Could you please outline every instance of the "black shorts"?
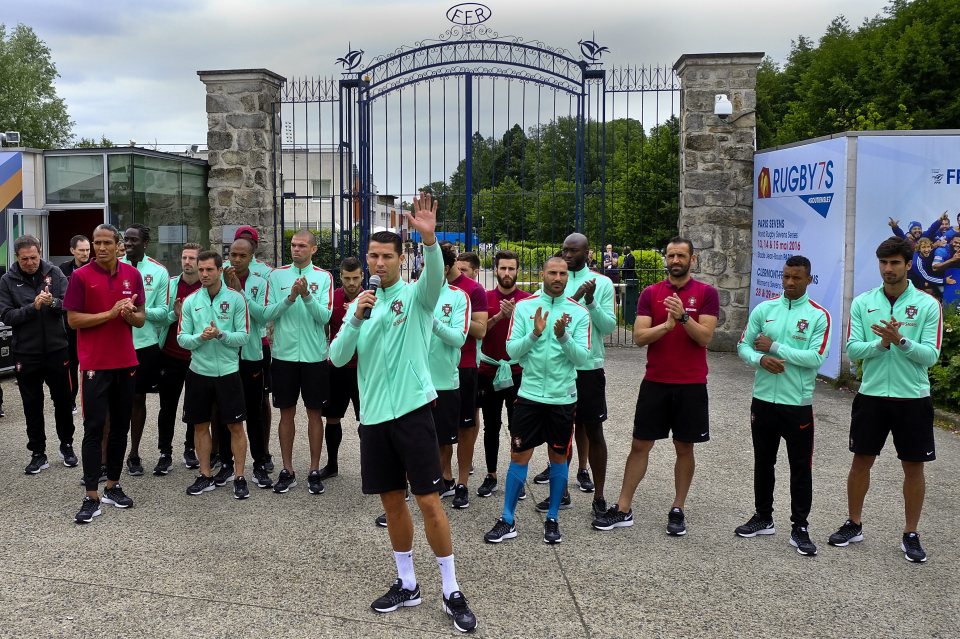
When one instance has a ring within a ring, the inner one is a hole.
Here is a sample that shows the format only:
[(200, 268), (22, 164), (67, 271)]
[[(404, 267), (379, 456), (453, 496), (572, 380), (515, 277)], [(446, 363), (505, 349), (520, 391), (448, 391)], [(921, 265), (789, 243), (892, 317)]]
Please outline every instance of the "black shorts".
[(213, 406), (217, 405), (219, 421), (225, 423), (237, 423), (246, 420), (243, 385), (239, 372), (217, 377), (200, 375), (188, 369), (185, 380), (185, 388), (183, 421), (189, 424), (199, 424), (211, 422), (213, 414)]
[(343, 419), (348, 406), (352, 401), (356, 419), (359, 423), (359, 412), (360, 402), (357, 373), (357, 368), (339, 367), (341, 368), (331, 366), (329, 370), (329, 399), (323, 408), (323, 416), (330, 418)]
[(273, 406), (278, 409), (285, 409), (295, 407), (299, 398), (303, 398), (304, 406), (308, 409), (321, 410), (327, 402), (329, 390), (329, 362), (292, 362), (275, 359), (272, 362), (272, 380)]
[(607, 420), (607, 407), (605, 393), (606, 382), (604, 369), (598, 369), (577, 371), (577, 401), (576, 420), (577, 424), (601, 423)]
[(532, 449), (546, 442), (551, 452), (566, 456), (570, 448), (576, 411), (576, 404), (553, 405), (535, 402), (519, 397), (514, 405), (513, 418), (509, 426), (511, 437), (511, 452), (520, 452)]
[(426, 405), (394, 420), (373, 425), (359, 425), (362, 490), (363, 494), (378, 494), (398, 490), (404, 490), (409, 479), (410, 491), (415, 495), (423, 495), (437, 492), (442, 476), (438, 445), (430, 405)]
[(653, 440), (667, 438), (672, 430), (674, 440), (687, 443), (701, 443), (709, 440), (709, 421), (708, 398), (706, 384), (672, 384), (642, 380), (639, 390), (635, 413), (633, 437), (640, 440)]
[(478, 369), (474, 368), (459, 368), (460, 412), (460, 418), (459, 427), (464, 428), (470, 428), (476, 426), (477, 391), (478, 381)]
[(849, 450), (854, 453), (875, 456), (880, 454), (888, 436), (892, 431), (894, 444), (899, 460), (910, 462), (927, 462), (936, 459), (934, 432), (933, 428), (934, 408), (930, 397), (911, 399), (888, 398), (858, 394), (853, 399), (849, 444)]
[(451, 445), (457, 443), (458, 438), (460, 411), (460, 393), (458, 389), (437, 391), (438, 397), (432, 405), (432, 414), (439, 445)]
[(136, 354), (138, 362), (137, 373), (135, 379), (135, 394), (139, 394), (154, 393), (159, 391), (159, 387), (161, 366), (161, 348), (157, 345), (153, 345), (136, 350)]
[(271, 382), (272, 384), (271, 367), (272, 360), (271, 357), (271, 348), (269, 344), (263, 344), (263, 370), (264, 390), (264, 394), (269, 395), (272, 389)]

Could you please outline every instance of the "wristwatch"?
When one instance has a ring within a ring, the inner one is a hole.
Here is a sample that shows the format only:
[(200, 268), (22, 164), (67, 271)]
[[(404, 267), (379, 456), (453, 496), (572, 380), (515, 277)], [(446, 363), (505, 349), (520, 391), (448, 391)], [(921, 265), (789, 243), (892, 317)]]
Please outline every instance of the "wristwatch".
[(906, 346), (907, 344), (907, 340), (905, 337), (901, 337), (901, 338), (898, 343), (898, 346), (902, 348)]
[(677, 321), (681, 324), (686, 324), (690, 317), (688, 313), (686, 312), (685, 311)]

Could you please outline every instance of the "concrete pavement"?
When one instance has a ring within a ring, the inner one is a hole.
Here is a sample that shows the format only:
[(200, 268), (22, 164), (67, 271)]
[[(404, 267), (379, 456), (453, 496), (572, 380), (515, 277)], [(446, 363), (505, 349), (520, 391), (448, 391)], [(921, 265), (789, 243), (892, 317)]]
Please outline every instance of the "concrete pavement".
[[(776, 536), (741, 540), (731, 531), (752, 514), (752, 459), (748, 418), (752, 374), (733, 354), (710, 354), (711, 442), (697, 447), (698, 470), (686, 509), (690, 533), (684, 538), (668, 538), (664, 530), (673, 492), (673, 446), (662, 441), (653, 450), (649, 472), (636, 494), (634, 527), (605, 533), (590, 530), (589, 499), (571, 483), (574, 506), (560, 515), (563, 544), (551, 548), (542, 543), (542, 517), (532, 508), (548, 491), (531, 480), (546, 462), (540, 451), (531, 463), (529, 498), (518, 507), (519, 538), (494, 546), (484, 544), (481, 537), (501, 512), (502, 492), (483, 500), (474, 495), (483, 475), (482, 443), (478, 443), (469, 509), (450, 513), (460, 583), (479, 619), (479, 637), (960, 637), (957, 593), (960, 586), (960, 495), (960, 439), (951, 433), (937, 432), (937, 461), (929, 465), (921, 536), (930, 559), (924, 566), (907, 563), (898, 549), (902, 526), (901, 472), (890, 441), (877, 462), (864, 514), (865, 542), (842, 549), (827, 546), (826, 539), (846, 518), (845, 481), (851, 457), (846, 448), (852, 394), (819, 383), (816, 399), (816, 443), (811, 533), (821, 552), (817, 558), (801, 557), (789, 544), (789, 499), (785, 450), (781, 448), (776, 497)], [(373, 525), (380, 501), (360, 494), (357, 441), (352, 417), (345, 420), (339, 477), (328, 481), (324, 496), (307, 494), (306, 416), (300, 412), (296, 457), (299, 486), (284, 496), (252, 487), (249, 501), (234, 501), (230, 486), (193, 498), (184, 492), (195, 475), (180, 464), (165, 478), (148, 474), (156, 460), (156, 396), (150, 398), (148, 427), (142, 450), (147, 476), (121, 478), (136, 507), (126, 511), (104, 506), (104, 515), (86, 527), (72, 523), (82, 495), (79, 469), (65, 469), (57, 458), (51, 410), (48, 414), (50, 469), (37, 476), (22, 475), (28, 459), (22, 412), (15, 384), (4, 379), (6, 417), (0, 420), (0, 469), (6, 488), (0, 500), (0, 534), (5, 544), (0, 560), (0, 637), (420, 637), (457, 635), (440, 608), (440, 575), (425, 540), (415, 506), (415, 563), (425, 599), (422, 606), (380, 616), (368, 608), (396, 577), (386, 531)], [(615, 500), (630, 439), (636, 390), (643, 373), (643, 352), (634, 348), (610, 349), (607, 363), (610, 465), (607, 498)], [(507, 467), (507, 435), (501, 434), (501, 474)], [(77, 417), (77, 452), (83, 426)]]

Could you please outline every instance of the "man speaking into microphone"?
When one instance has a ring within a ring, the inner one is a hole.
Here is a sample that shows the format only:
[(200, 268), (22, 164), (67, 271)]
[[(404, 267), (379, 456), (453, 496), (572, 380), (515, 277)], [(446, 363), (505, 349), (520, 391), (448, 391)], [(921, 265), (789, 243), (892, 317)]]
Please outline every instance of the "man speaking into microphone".
[(401, 280), (400, 269), (403, 259), (401, 236), (387, 231), (371, 234), (366, 255), (369, 271), (380, 278), (379, 291), (364, 291), (349, 307), (346, 320), (329, 348), (332, 365), (343, 366), (357, 353), (360, 406), (361, 477), (363, 493), (380, 495), (387, 519), (387, 526), (399, 575), (389, 591), (370, 605), (375, 611), (383, 613), (421, 604), (421, 592), (415, 575), (412, 556), (413, 524), (405, 499), (407, 480), (423, 515), (426, 536), (439, 564), (442, 580), (444, 611), (452, 617), (455, 628), (462, 632), (472, 631), (478, 623), (457, 583), (449, 524), (437, 491), (442, 478), (438, 445), (430, 405), (438, 396), (431, 380), (428, 358), (434, 314), (444, 280), (444, 265), (435, 234), (437, 203), (426, 193), (413, 200), (413, 214), (404, 213), (410, 227), (420, 233), (424, 246), (425, 266), (422, 276), (413, 284)]

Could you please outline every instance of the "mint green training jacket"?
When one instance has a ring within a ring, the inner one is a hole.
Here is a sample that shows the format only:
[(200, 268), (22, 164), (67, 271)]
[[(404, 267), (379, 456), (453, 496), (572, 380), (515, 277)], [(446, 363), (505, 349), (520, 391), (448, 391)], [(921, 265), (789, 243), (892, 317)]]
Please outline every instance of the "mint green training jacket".
[[(228, 375), (238, 371), (240, 350), (248, 339), (249, 327), (247, 305), (243, 295), (221, 283), (220, 289), (212, 300), (206, 288), (199, 289), (183, 300), (177, 340), (181, 347), (191, 351), (190, 370), (197, 374), (212, 377)], [(213, 321), (222, 334), (217, 339), (205, 340), (201, 337), (203, 330), (210, 326)]]
[(465, 342), (469, 328), (471, 312), (471, 305), (469, 297), (466, 292), (459, 288), (448, 285), (443, 287), (433, 315), (432, 336), (430, 343), (429, 360), (431, 379), (436, 391), (459, 389), (459, 373), (458, 366), (461, 355), (461, 348)]
[[(162, 348), (161, 333), (165, 336), (165, 329), (168, 325), (168, 308), (170, 301), (169, 275), (165, 265), (145, 255), (135, 268), (140, 272), (143, 282), (146, 300), (137, 300), (136, 305), (144, 304), (146, 321), (142, 327), (133, 327), (134, 348), (139, 349), (159, 344)], [(129, 258), (125, 257), (120, 260), (131, 265)]]
[[(738, 344), (737, 351), (742, 360), (756, 369), (753, 391), (753, 397), (767, 402), (794, 406), (811, 405), (818, 370), (828, 355), (832, 327), (831, 318), (827, 310), (810, 299), (808, 294), (792, 301), (784, 296), (765, 301), (757, 305), (750, 314), (747, 325)], [(767, 354), (784, 361), (784, 373), (773, 374), (760, 367), (760, 360)], [(754, 349), (754, 340), (762, 333), (774, 340), (769, 353), (763, 353)]]
[[(506, 350), (511, 359), (518, 360), (524, 371), (518, 396), (528, 400), (546, 404), (559, 405), (570, 404), (577, 401), (577, 368), (587, 366), (591, 361), (591, 324), (590, 315), (586, 308), (569, 297), (551, 297), (541, 290), (517, 303), (508, 332)], [(547, 316), (546, 326), (539, 338), (533, 333), (536, 309), (541, 307)], [(561, 318), (565, 320), (566, 328), (563, 338), (558, 340), (554, 333), (554, 323)]]
[(611, 279), (584, 266), (580, 271), (569, 271), (568, 282), (564, 293), (565, 297), (572, 297), (583, 283), (588, 280), (596, 280), (596, 286), (593, 297), (593, 303), (589, 305), (581, 297), (580, 304), (586, 307), (590, 314), (592, 338), (590, 348), (591, 357), (587, 364), (577, 366), (577, 370), (586, 370), (603, 369), (605, 361), (605, 350), (603, 338), (612, 333), (617, 324), (615, 309), (615, 296), (614, 287)]
[(378, 289), (369, 320), (358, 320), (355, 315), (357, 299), (349, 305), (343, 324), (330, 346), (330, 361), (335, 366), (344, 366), (357, 352), (358, 358), (358, 383), (360, 390), (360, 422), (365, 425), (373, 425), (397, 419), (433, 401), (438, 396), (431, 379), (428, 357), (435, 308), (445, 282), (443, 261), (438, 243), (424, 246), (424, 271), (415, 283), (408, 283), (400, 279), (390, 287)]
[[(290, 264), (271, 270), (267, 279), (264, 320), (274, 322), (273, 340), (271, 354), (274, 359), (292, 362), (322, 362), (329, 356), (325, 328), (332, 314), (333, 292), (333, 278), (329, 272), (311, 264), (302, 269)], [(288, 301), (290, 290), (295, 281), (301, 277), (306, 277), (309, 294), (305, 297), (297, 296), (292, 302)]]
[[(846, 348), (849, 360), (862, 360), (862, 380), (859, 393), (876, 397), (917, 398), (930, 396), (928, 369), (939, 360), (943, 330), (942, 309), (938, 300), (909, 284), (892, 305), (881, 286), (857, 296), (851, 305)], [(907, 341), (904, 346), (892, 345), (887, 348), (881, 347), (881, 339), (872, 332), (871, 325), (890, 320), (891, 316), (901, 323), (899, 332)]]
[(262, 277), (250, 270), (244, 285), (244, 290), (240, 291), (246, 300), (249, 318), (249, 333), (247, 341), (242, 348), (240, 356), (242, 360), (251, 361), (259, 361), (263, 359), (262, 333), (266, 325), (265, 319), (266, 311), (265, 301), (266, 297), (267, 281)]

